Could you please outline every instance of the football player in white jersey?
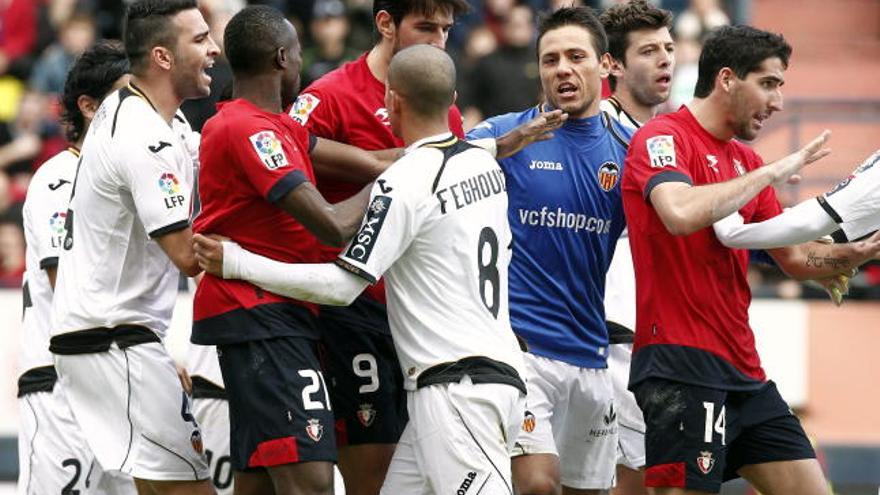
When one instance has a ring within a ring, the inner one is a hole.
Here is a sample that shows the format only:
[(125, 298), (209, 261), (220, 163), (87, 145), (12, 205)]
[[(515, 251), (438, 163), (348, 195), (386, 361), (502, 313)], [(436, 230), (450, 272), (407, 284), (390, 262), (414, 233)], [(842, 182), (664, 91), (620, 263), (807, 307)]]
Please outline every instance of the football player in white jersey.
[(18, 397), (22, 423), (19, 433), (19, 467), (18, 493), (22, 495), (49, 493), (92, 493), (123, 494), (136, 492), (131, 477), (103, 471), (102, 466), (93, 463), (94, 457), (77, 425), (65, 398), (63, 387), (58, 384), (52, 356), (48, 349), (50, 334), (50, 314), (58, 262), (58, 255), (65, 232), (64, 227), (69, 198), (85, 133), (102, 99), (110, 92), (126, 84), (129, 65), (122, 46), (108, 42), (100, 42), (80, 56), (69, 72), (61, 99), (64, 109), (63, 117), (71, 146), (47, 161), (39, 168), (30, 183), (23, 210), (24, 226), (27, 248), (23, 292), (24, 312)]
[[(670, 33), (672, 15), (667, 11), (653, 6), (644, 0), (633, 0), (609, 8), (599, 18), (608, 37), (611, 62), (609, 82), (614, 94), (600, 103), (600, 109), (626, 126), (635, 129), (654, 116), (659, 106), (669, 98), (672, 76), (675, 65), (675, 45)], [(627, 389), (635, 324), (635, 279), (627, 231), (623, 231), (617, 243), (615, 253), (606, 276), (605, 308), (610, 342), (608, 366), (612, 376), (619, 423), (617, 485), (611, 492), (616, 495), (647, 494), (640, 470), (645, 464), (644, 420), (632, 393)]]
[(125, 30), (125, 50), (131, 64), (131, 83), (108, 96), (98, 110), (86, 136), (68, 210), (53, 308), (51, 350), (55, 355), (55, 365), (72, 410), (95, 457), (105, 469), (117, 469), (134, 477), (140, 493), (171, 494), (213, 494), (201, 435), (173, 363), (161, 341), (169, 325), (175, 299), (179, 271), (191, 276), (200, 272), (191, 248), (190, 195), (194, 165), (188, 143), (191, 128), (178, 110), (182, 100), (208, 95), (210, 78), (205, 72), (219, 51), (194, 0), (141, 0), (128, 5)]
[(394, 455), (381, 493), (391, 494), (474, 492), (494, 494), (512, 494), (509, 453), (524, 415), (523, 357), (509, 324), (507, 280), (511, 235), (507, 218), (507, 195), (502, 171), (488, 153), (458, 140), (448, 131), (447, 112), (454, 93), (455, 70), (451, 59), (443, 51), (425, 44), (401, 50), (391, 62), (386, 97), (393, 130), (407, 144), (406, 154), (377, 179), (362, 226), (335, 264), (283, 264), (245, 251), (235, 244), (196, 236), (196, 254), (210, 273), (232, 278), (242, 278), (275, 293), (318, 303), (348, 305), (369, 284), (385, 276), (391, 331), (405, 379), (410, 419)]

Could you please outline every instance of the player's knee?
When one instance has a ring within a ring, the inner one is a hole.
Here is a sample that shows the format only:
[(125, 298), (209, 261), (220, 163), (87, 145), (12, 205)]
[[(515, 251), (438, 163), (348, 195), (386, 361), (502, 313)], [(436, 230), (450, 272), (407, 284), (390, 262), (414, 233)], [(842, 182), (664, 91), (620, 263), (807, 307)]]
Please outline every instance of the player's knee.
[(516, 492), (520, 495), (557, 495), (561, 494), (561, 485), (558, 479), (548, 473), (532, 472), (525, 476), (517, 477), (515, 483)]

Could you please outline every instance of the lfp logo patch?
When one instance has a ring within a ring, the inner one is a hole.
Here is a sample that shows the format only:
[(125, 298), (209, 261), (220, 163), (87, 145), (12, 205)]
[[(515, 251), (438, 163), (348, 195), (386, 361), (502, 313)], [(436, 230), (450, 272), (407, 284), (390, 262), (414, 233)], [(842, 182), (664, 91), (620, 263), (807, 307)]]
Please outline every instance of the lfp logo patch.
[(49, 220), (50, 230), (55, 234), (63, 234), (65, 229), (65, 225), (67, 214), (66, 212), (59, 212), (54, 213)]
[(178, 179), (170, 172), (166, 172), (161, 175), (158, 182), (160, 189), (168, 195), (173, 195), (178, 193), (180, 188)]
[(290, 116), (304, 126), (307, 122), (311, 113), (319, 105), (321, 100), (312, 94), (306, 93), (299, 96), (294, 103), (289, 112)]
[(669, 166), (673, 167), (677, 167), (673, 136), (669, 135), (662, 135), (650, 138), (646, 142), (649, 159), (651, 167), (657, 168), (661, 168)]
[(288, 165), (287, 159), (283, 151), (281, 142), (272, 131), (267, 130), (256, 133), (250, 136), (249, 139), (258, 155), (260, 159), (271, 171)]

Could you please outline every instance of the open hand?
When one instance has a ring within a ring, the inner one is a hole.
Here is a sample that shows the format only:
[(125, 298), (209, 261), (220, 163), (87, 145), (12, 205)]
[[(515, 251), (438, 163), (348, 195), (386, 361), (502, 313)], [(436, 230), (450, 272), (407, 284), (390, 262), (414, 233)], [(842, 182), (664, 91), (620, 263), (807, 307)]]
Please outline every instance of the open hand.
[(830, 154), (831, 150), (825, 146), (830, 138), (831, 131), (826, 129), (817, 137), (798, 151), (770, 164), (774, 171), (774, 184), (779, 185), (783, 183), (796, 183), (800, 181), (799, 171), (805, 166), (821, 159)]
[(528, 122), (519, 126), (497, 139), (497, 158), (504, 158), (513, 155), (527, 146), (531, 143), (551, 139), (553, 135), (552, 131), (560, 128), (569, 116), (561, 110), (556, 109), (551, 111), (541, 113), (536, 117)]

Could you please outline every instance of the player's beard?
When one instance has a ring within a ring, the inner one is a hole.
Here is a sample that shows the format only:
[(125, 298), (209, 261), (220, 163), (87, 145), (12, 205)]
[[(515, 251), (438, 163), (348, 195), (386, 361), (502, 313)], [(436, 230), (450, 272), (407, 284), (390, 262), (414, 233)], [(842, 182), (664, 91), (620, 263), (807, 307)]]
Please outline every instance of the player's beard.
[(641, 105), (648, 107), (654, 107), (667, 101), (669, 97), (669, 92), (662, 94), (656, 92), (650, 89), (655, 81), (649, 72), (636, 77), (632, 84), (628, 84), (633, 98)]

